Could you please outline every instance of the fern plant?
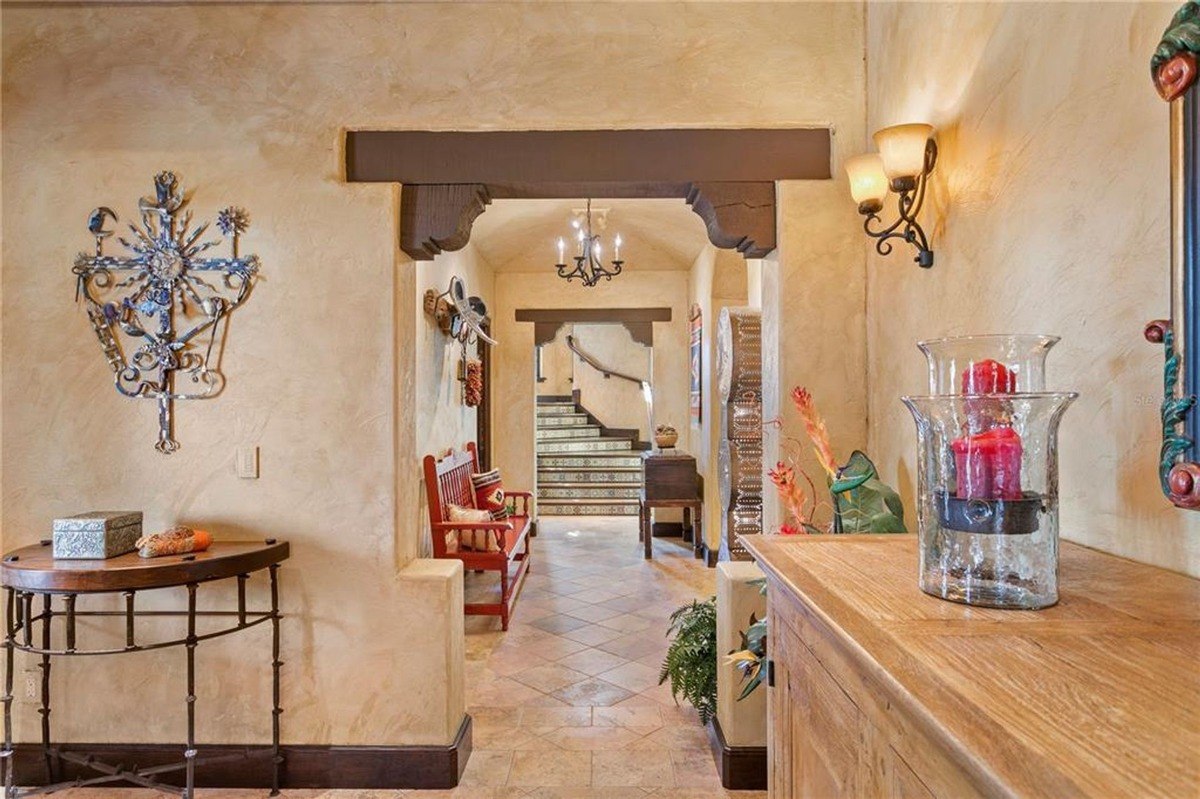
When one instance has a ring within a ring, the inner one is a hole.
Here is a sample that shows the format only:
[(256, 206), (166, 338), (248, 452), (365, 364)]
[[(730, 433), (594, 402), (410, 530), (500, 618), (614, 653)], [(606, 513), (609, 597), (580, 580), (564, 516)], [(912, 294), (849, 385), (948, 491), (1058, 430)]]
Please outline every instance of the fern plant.
[(659, 685), (670, 679), (672, 693), (677, 702), (681, 696), (698, 711), (702, 723), (706, 724), (715, 715), (717, 699), (717, 634), (716, 597), (704, 601), (694, 600), (691, 604), (680, 607), (671, 616), (667, 636), (674, 635), (660, 672)]

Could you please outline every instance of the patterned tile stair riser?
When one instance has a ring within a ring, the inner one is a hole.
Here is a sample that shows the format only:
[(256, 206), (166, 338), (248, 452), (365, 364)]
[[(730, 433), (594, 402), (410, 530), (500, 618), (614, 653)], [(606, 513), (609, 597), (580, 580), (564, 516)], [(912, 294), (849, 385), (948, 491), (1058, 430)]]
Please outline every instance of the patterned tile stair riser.
[(641, 462), (629, 439), (604, 435), (601, 426), (581, 407), (572, 402), (538, 400), (537, 409), (536, 447), (538, 458), (538, 515), (596, 516), (603, 515), (636, 516), (639, 510), (637, 500), (641, 487)]

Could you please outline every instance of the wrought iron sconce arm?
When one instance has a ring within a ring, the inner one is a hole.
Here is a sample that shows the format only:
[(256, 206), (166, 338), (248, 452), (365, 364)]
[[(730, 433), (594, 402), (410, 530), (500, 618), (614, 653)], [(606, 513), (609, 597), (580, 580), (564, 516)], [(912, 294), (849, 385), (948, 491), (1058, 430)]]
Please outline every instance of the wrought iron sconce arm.
[(863, 229), (866, 234), (876, 240), (875, 249), (882, 257), (890, 254), (893, 249), (892, 239), (899, 239), (914, 246), (917, 251), (914, 261), (923, 268), (931, 268), (934, 262), (934, 252), (930, 249), (927, 235), (917, 220), (924, 202), (928, 178), (937, 161), (937, 145), (932, 138), (927, 141), (922, 174), (911, 178), (901, 178), (890, 181), (890, 189), (898, 194), (897, 208), (899, 215), (897, 221), (885, 226), (879, 214), (883, 203), (876, 201), (861, 203), (858, 210), (864, 217)]

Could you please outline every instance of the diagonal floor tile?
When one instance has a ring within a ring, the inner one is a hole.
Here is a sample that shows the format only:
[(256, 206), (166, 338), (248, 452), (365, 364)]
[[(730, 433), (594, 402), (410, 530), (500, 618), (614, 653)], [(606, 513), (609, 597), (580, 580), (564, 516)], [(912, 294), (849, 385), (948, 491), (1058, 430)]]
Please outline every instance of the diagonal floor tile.
[(631, 691), (596, 678), (591, 678), (555, 691), (551, 695), (571, 705), (578, 706), (606, 706), (614, 704), (633, 695)]
[(628, 662), (598, 675), (601, 679), (635, 692), (646, 690), (658, 685), (659, 670), (636, 662)]
[(630, 663), (623, 658), (594, 648), (589, 648), (560, 659), (558, 663), (590, 676), (594, 676)]
[(544, 693), (552, 693), (559, 689), (576, 683), (584, 679), (588, 676), (558, 663), (547, 663), (512, 674), (512, 679)]
[(564, 614), (556, 614), (533, 620), (530, 625), (546, 632), (557, 634), (587, 626), (589, 621)]

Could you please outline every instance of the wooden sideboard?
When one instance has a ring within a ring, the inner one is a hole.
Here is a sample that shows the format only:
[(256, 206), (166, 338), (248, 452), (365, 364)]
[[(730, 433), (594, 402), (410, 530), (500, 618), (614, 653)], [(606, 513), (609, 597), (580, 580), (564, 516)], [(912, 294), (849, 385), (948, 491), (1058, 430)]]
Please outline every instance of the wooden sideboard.
[(754, 536), (741, 539), (769, 577), (769, 656), (773, 663), (773, 687), (768, 688), (771, 799), (858, 797), (1200, 797), (1200, 581), (1064, 542), (1061, 547), (1059, 604), (1043, 611), (1004, 611), (969, 607), (936, 599), (918, 590), (916, 536)]

